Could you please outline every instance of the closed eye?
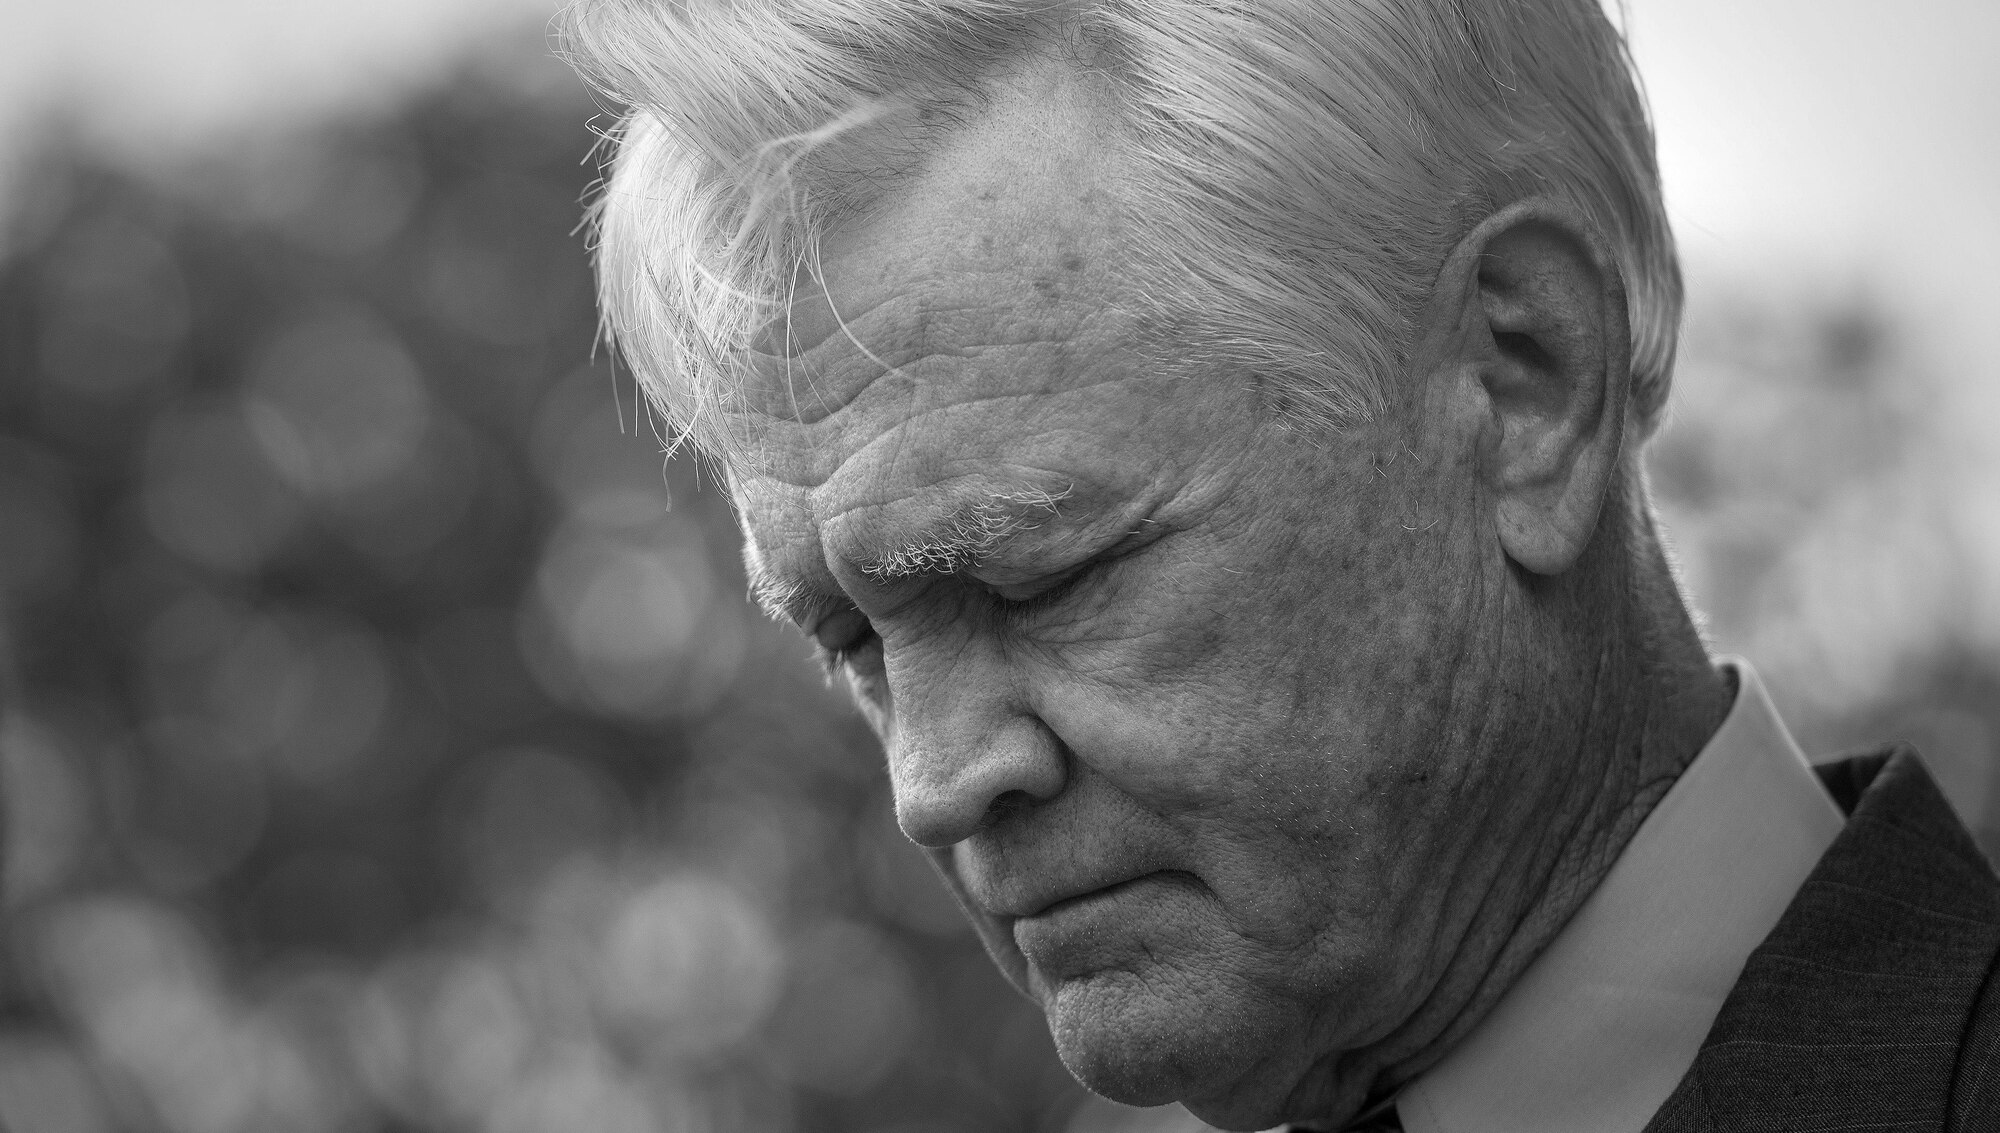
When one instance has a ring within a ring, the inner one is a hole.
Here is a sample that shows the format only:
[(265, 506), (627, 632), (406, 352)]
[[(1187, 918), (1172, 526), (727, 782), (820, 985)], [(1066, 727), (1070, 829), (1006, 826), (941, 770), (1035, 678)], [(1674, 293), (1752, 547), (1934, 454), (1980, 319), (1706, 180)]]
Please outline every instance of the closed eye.
[(1034, 583), (1031, 587), (990, 587), (993, 592), (1005, 605), (1010, 614), (1025, 618), (1053, 609), (1069, 599), (1096, 577), (1138, 548), (1128, 544), (1113, 547), (1065, 571)]
[(815, 648), (829, 683), (844, 682), (850, 695), (880, 735), (883, 731), (889, 710), (890, 695), (884, 646), (872, 623), (857, 611), (849, 610), (830, 618), (815, 634)]
[(871, 649), (879, 651), (880, 640), (871, 622), (857, 610), (850, 607), (828, 617), (811, 631), (817, 658), (830, 677), (853, 663)]
[(1013, 597), (996, 588), (994, 592), (1005, 604), (1009, 612), (1021, 616), (1033, 615), (1055, 607), (1071, 595), (1090, 574), (1098, 562), (1093, 560), (1057, 577), (1054, 582), (1021, 597)]

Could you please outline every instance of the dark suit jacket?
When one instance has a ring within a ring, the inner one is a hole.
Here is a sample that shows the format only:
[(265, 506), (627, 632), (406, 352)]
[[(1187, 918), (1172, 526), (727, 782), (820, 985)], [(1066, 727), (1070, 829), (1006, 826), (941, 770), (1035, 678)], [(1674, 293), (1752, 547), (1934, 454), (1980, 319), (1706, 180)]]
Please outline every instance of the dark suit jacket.
[(1691, 1067), (1645, 1133), (1754, 1133), (1917, 1130), (2000, 1131), (2000, 930), (2000, 882), (1912, 750), (1899, 746), (1818, 769), (1850, 819), (1765, 941), (1753, 952)]

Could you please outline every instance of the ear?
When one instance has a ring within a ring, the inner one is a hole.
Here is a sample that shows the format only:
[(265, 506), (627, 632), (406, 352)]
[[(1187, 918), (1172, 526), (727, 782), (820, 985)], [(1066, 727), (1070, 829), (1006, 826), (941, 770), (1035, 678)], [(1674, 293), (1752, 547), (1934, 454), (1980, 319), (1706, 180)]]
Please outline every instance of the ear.
[(1507, 557), (1533, 573), (1560, 575), (1575, 564), (1593, 536), (1621, 454), (1630, 381), (1629, 319), (1624, 284), (1616, 261), (1596, 229), (1571, 206), (1542, 197), (1512, 204), (1481, 223), (1455, 248), (1447, 269), (1461, 309), (1459, 347), (1486, 403), (1487, 416), (1480, 439), (1481, 473), (1494, 506), (1498, 534)]

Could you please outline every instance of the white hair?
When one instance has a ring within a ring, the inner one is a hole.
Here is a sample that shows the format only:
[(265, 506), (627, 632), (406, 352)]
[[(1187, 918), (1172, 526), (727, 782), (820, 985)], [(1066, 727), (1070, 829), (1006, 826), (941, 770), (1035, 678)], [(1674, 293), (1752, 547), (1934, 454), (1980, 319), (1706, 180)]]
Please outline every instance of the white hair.
[(1249, 373), (1306, 426), (1341, 428), (1385, 409), (1421, 305), (1452, 245), (1493, 210), (1532, 194), (1551, 194), (1575, 206), (1612, 246), (1627, 287), (1633, 346), (1633, 414), (1643, 434), (1657, 423), (1670, 381), (1681, 306), (1681, 281), (1660, 192), (1651, 129), (1623, 41), (1594, 0), (579, 0), (565, 13), (564, 51), (602, 91), (629, 107), (595, 212), (597, 265), (606, 327), (672, 431), (731, 464), (745, 456), (727, 422), (742, 386), (747, 348), (816, 263), (817, 237), (910, 169), (928, 138), (975, 113), (991, 79), (1035, 51), (1058, 51), (1106, 79), (1142, 174), (1126, 189), (1146, 263), (1130, 298), (1175, 331), (1192, 359)]
[(1058, 514), (1060, 502), (1071, 495), (1070, 488), (1056, 494), (1038, 488), (993, 493), (952, 512), (933, 530), (925, 533), (864, 565), (865, 572), (878, 579), (900, 578), (920, 574), (947, 574), (976, 567), (1014, 535), (1037, 528), (1042, 520)]

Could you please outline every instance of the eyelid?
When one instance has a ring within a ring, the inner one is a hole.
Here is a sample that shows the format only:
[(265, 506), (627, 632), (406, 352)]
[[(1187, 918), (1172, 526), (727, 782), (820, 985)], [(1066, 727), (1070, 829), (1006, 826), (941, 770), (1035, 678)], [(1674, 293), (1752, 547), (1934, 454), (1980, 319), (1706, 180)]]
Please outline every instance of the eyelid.
[[(830, 656), (836, 658), (843, 657), (875, 634), (872, 622), (856, 608), (851, 605), (835, 610), (817, 622), (807, 633), (817, 647)], [(854, 622), (853, 632), (841, 632), (840, 622), (849, 619)], [(835, 632), (840, 640), (835, 644), (827, 644), (828, 632)]]
[[(1049, 608), (1069, 596), (1080, 583), (1100, 570), (1115, 563), (1139, 548), (1127, 542), (1120, 542), (1059, 573), (1045, 577), (1026, 587), (988, 587), (1015, 612), (1029, 613)], [(1016, 597), (1006, 593), (1007, 589), (1032, 591)]]
[(1078, 564), (1056, 574), (1039, 577), (1024, 583), (996, 584), (990, 582), (985, 585), (995, 596), (1012, 605), (1022, 605), (1040, 601), (1051, 593), (1065, 589), (1089, 568), (1096, 560), (1092, 559)]
[(838, 647), (830, 647), (817, 640), (812, 643), (813, 654), (824, 674), (830, 681), (840, 677), (879, 676), (881, 667), (880, 638), (871, 627)]

